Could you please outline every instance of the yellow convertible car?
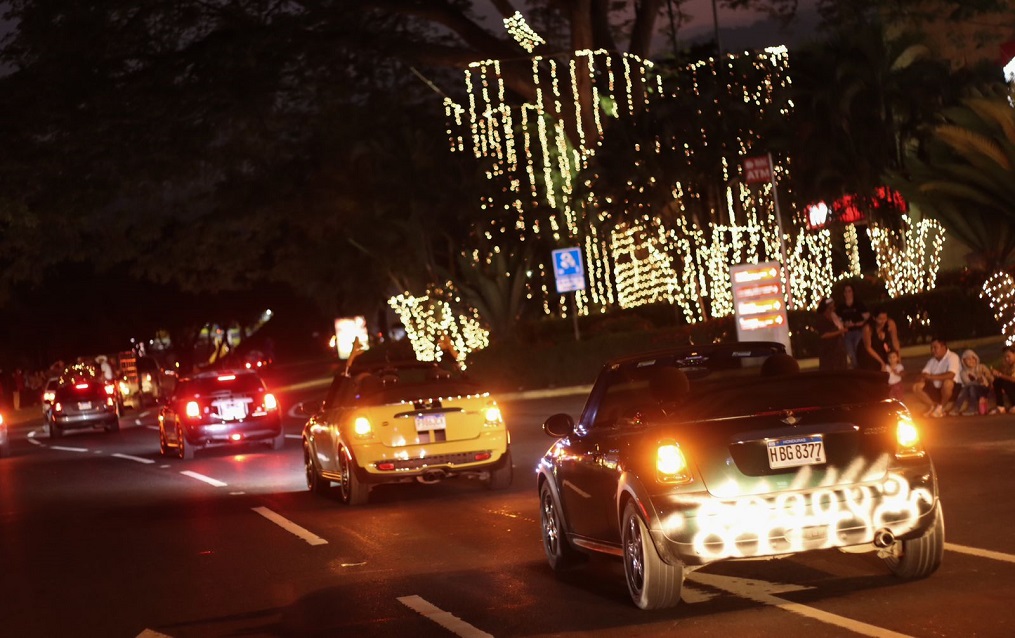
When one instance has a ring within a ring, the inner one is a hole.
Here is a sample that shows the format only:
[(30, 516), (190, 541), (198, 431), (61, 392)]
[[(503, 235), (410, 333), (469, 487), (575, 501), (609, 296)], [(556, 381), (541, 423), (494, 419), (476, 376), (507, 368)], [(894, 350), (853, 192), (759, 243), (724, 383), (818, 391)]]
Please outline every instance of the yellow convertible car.
[(434, 364), (414, 362), (410, 364), (391, 365), (357, 374), (338, 373), (334, 379), (320, 408), (305, 425), (302, 437), (307, 485), (313, 493), (328, 493), (332, 482), (339, 484), (341, 501), (352, 506), (367, 502), (370, 489), (377, 484), (409, 482), (434, 483), (451, 477), (466, 476), (480, 479), (489, 489), (504, 489), (511, 484), (513, 471), (510, 450), (510, 437), (499, 406), (494, 398), (460, 373), (444, 371)]

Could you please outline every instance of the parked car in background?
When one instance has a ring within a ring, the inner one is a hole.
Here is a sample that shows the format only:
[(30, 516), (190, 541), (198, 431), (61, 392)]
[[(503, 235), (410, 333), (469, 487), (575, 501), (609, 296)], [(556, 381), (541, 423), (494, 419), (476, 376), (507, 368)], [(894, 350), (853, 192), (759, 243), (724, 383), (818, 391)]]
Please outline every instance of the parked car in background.
[(477, 478), (490, 489), (503, 489), (511, 484), (513, 471), (508, 430), (496, 399), (460, 373), (442, 370), (433, 363), (411, 363), (388, 365), (347, 376), (342, 372), (335, 376), (322, 406), (309, 420), (303, 431), (304, 466), (308, 488), (315, 493), (325, 493), (333, 482), (338, 483), (342, 501), (352, 506), (367, 502), (371, 488), (377, 484), (411, 482), (430, 483), (461, 476)]
[(56, 389), (60, 383), (59, 377), (49, 377), (46, 382), (43, 389), (41, 401), (41, 406), (43, 417), (47, 424), (49, 423), (53, 404), (56, 394)]
[(543, 429), (557, 440), (536, 467), (543, 547), (551, 568), (559, 572), (580, 563), (584, 552), (601, 552), (622, 558), (629, 596), (642, 609), (666, 608), (678, 604), (685, 574), (720, 560), (774, 558), (834, 547), (846, 552), (876, 552), (890, 571), (905, 579), (928, 577), (941, 563), (944, 544), (944, 523), (935, 470), (907, 407), (888, 398), (885, 374), (862, 371), (801, 371), (780, 343), (738, 343), (682, 348), (616, 359), (603, 366), (577, 423), (566, 413), (548, 417)]
[(102, 428), (109, 432), (119, 431), (119, 421), (116, 402), (108, 385), (99, 378), (71, 375), (62, 378), (54, 393), (53, 403), (48, 421), (50, 437), (54, 439), (61, 437), (68, 429), (93, 429)]
[(266, 387), (259, 375), (254, 371), (241, 369), (203, 372), (178, 380), (173, 392), (161, 409), (158, 417), (161, 455), (168, 455), (173, 449), (180, 458), (191, 459), (197, 450), (208, 447), (264, 442), (277, 451), (284, 446), (280, 407), (276, 398)]

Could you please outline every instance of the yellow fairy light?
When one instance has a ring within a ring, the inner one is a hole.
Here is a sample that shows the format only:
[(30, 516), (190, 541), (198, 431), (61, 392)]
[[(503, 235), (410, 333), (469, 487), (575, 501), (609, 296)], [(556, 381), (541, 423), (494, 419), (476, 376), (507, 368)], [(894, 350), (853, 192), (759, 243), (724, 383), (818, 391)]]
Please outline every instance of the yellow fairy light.
[(1015, 281), (1007, 272), (998, 272), (989, 277), (983, 284), (980, 297), (987, 299), (997, 322), (1001, 325), (1006, 345), (1010, 346), (1015, 345)]
[(516, 11), (513, 15), (503, 19), (505, 28), (510, 36), (523, 48), (530, 53), (537, 47), (546, 43), (544, 39), (529, 26), (521, 12)]

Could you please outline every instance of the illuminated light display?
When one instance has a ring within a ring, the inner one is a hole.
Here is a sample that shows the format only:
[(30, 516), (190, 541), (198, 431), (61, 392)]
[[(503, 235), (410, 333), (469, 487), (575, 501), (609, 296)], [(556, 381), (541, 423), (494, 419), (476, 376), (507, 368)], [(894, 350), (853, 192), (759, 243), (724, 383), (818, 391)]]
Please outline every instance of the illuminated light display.
[(980, 296), (987, 299), (996, 320), (1001, 326), (1006, 345), (1010, 346), (1015, 345), (1015, 281), (1009, 273), (999, 272), (994, 274), (984, 282)]
[(527, 23), (524, 17), (521, 13), (516, 11), (513, 15), (503, 19), (504, 25), (509, 35), (523, 48), (530, 53), (538, 46), (545, 44), (545, 40), (536, 33)]
[[(424, 296), (413, 296), (407, 292), (389, 299), (388, 304), (398, 314), (417, 359), (421, 361), (440, 361), (444, 353), (438, 345), (442, 336), (447, 335), (459, 356), (458, 361), (462, 369), (466, 368), (466, 360), (470, 352), (482, 349), (489, 345), (489, 332), (483, 327), (477, 309), (465, 306), (455, 292), (452, 282), (447, 282), (443, 287), (430, 289)], [(456, 307), (463, 310), (455, 312)]]
[(879, 275), (891, 297), (920, 293), (934, 288), (940, 263), (940, 256), (945, 240), (944, 228), (934, 219), (924, 219), (914, 224), (908, 215), (902, 215), (902, 228), (899, 232), (873, 225), (868, 227), (868, 234), (875, 252)]

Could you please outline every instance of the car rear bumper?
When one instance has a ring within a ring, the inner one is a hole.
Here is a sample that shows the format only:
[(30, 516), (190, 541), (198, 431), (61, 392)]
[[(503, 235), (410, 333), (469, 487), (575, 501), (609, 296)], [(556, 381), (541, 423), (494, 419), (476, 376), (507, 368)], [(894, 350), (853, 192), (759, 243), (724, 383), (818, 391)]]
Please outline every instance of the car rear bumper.
[(407, 479), (432, 476), (438, 473), (447, 477), (459, 475), (471, 475), (484, 473), (499, 467), (507, 459), (508, 441), (506, 431), (487, 433), (477, 439), (424, 446), (411, 446), (393, 454), (391, 447), (380, 445), (355, 446), (354, 453), (357, 464), (357, 477), (364, 482), (373, 483), (396, 482)]
[(260, 441), (272, 439), (282, 434), (281, 418), (264, 417), (242, 421), (227, 422), (211, 424), (187, 425), (185, 435), (188, 443), (197, 446), (210, 446), (238, 444), (249, 441)]
[(719, 560), (769, 557), (822, 549), (872, 544), (877, 532), (888, 529), (896, 539), (921, 536), (933, 524), (937, 492), (933, 474), (916, 477), (890, 473), (884, 480), (876, 483), (845, 485), (783, 493), (773, 497), (755, 496), (731, 500), (720, 500), (705, 493), (685, 494), (662, 505), (659, 498), (654, 499), (657, 517), (652, 528), (652, 536), (661, 555), (669, 561), (679, 561), (691, 565), (701, 565)]
[(107, 426), (117, 423), (118, 419), (115, 411), (103, 411), (101, 412), (95, 412), (76, 414), (65, 414), (51, 413), (51, 422), (61, 429), (76, 429), (95, 428)]

